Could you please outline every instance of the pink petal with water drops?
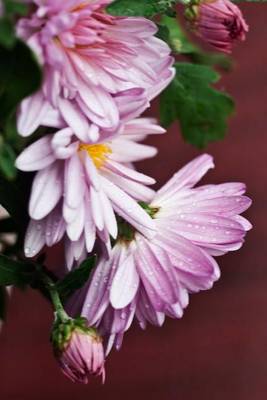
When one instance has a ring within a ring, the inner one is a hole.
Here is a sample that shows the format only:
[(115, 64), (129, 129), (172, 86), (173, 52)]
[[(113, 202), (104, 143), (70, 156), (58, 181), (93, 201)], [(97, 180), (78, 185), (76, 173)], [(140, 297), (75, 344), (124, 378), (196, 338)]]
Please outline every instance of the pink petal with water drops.
[(130, 254), (119, 266), (113, 279), (110, 294), (110, 301), (112, 306), (116, 309), (121, 309), (127, 306), (133, 300), (138, 289), (139, 283), (139, 276), (137, 272), (133, 256)]
[(58, 203), (63, 193), (62, 176), (61, 166), (57, 162), (44, 169), (37, 173), (33, 181), (31, 196), (29, 206), (29, 213), (32, 218), (39, 220), (43, 218), (49, 214)]

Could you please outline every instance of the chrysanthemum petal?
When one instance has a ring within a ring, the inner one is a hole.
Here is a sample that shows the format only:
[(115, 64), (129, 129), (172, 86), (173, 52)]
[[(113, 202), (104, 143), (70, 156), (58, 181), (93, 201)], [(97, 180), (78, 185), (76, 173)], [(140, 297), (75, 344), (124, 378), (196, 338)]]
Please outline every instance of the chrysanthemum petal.
[(113, 280), (110, 293), (110, 301), (112, 305), (115, 309), (121, 309), (127, 306), (133, 299), (138, 289), (139, 283), (139, 276), (136, 269), (133, 257), (130, 253), (129, 255), (119, 266)]
[(50, 144), (51, 140), (51, 135), (47, 135), (35, 142), (24, 150), (19, 156), (16, 160), (16, 167), (21, 170), (26, 171), (35, 171), (40, 170), (47, 167), (53, 163), (56, 159), (54, 155)]
[(35, 177), (33, 183), (31, 196), (29, 206), (29, 213), (32, 218), (39, 220), (43, 218), (49, 214), (57, 204), (61, 197), (63, 192), (62, 177), (62, 172), (59, 163), (55, 163), (38, 172)]

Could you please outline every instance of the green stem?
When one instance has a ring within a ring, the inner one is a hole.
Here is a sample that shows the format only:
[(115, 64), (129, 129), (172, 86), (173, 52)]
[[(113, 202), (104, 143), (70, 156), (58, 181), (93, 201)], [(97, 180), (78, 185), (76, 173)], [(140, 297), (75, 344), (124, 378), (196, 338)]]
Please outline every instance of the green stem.
[(51, 300), (55, 310), (57, 319), (61, 320), (61, 322), (65, 322), (69, 320), (69, 317), (65, 311), (63, 306), (55, 284), (49, 276), (43, 272), (42, 273), (42, 279), (48, 292), (49, 292)]

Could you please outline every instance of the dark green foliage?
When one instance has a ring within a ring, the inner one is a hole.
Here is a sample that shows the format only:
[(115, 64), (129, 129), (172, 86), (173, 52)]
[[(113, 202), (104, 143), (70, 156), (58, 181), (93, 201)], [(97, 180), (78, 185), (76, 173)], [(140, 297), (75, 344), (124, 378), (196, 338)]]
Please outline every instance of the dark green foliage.
[(33, 279), (33, 275), (35, 271), (35, 266), (29, 263), (17, 261), (7, 257), (3, 255), (0, 255), (0, 286), (5, 286), (14, 285), (20, 287), (31, 283)]
[(56, 288), (62, 300), (64, 301), (73, 294), (76, 290), (81, 288), (87, 282), (91, 272), (95, 265), (96, 261), (96, 256), (92, 256), (83, 261), (81, 265), (76, 269), (75, 269), (68, 274), (61, 280), (56, 284)]
[(17, 40), (15, 46), (11, 50), (0, 46), (0, 121), (3, 123), (6, 119), (15, 109), (22, 99), (26, 97), (37, 90), (40, 86), (42, 77), (41, 70), (33, 53), (23, 42)]
[(107, 10), (110, 14), (118, 16), (143, 16), (147, 18), (151, 18), (158, 14), (167, 13), (165, 14), (172, 15), (175, 13), (172, 8), (177, 2), (176, 0), (116, 0), (110, 4), (107, 8)]
[(202, 147), (206, 145), (211, 141), (222, 139), (225, 134), (227, 126), (226, 123), (228, 118), (234, 110), (234, 105), (232, 99), (226, 94), (217, 90), (210, 86), (213, 83), (217, 82), (219, 78), (219, 74), (214, 71), (211, 67), (201, 65), (186, 63), (176, 63), (176, 76), (173, 81), (161, 96), (161, 105), (160, 109), (161, 115), (161, 121), (163, 125), (168, 126), (178, 118), (185, 140), (198, 147)]

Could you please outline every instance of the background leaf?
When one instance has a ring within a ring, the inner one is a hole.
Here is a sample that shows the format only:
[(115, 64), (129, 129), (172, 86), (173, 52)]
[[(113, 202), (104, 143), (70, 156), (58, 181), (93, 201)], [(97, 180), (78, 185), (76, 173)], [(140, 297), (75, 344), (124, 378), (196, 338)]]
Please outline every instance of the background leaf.
[(32, 282), (34, 274), (36, 270), (34, 265), (29, 263), (25, 263), (18, 261), (14, 260), (3, 255), (0, 255), (0, 286), (5, 286), (14, 285), (19, 287)]
[(96, 261), (96, 256), (91, 256), (93, 257), (88, 258), (84, 261), (82, 263), (79, 267), (71, 272), (67, 275), (63, 279), (56, 283), (56, 288), (63, 302), (67, 300), (67, 298), (71, 296), (76, 290), (81, 288), (87, 281), (93, 268), (94, 268)]
[(10, 19), (10, 18), (4, 16), (0, 18), (0, 45), (1, 45), (7, 48), (12, 48), (14, 45), (16, 41), (15, 33), (14, 28), (13, 22)]
[(1, 0), (2, 5), (3, 13), (0, 18), (0, 45), (9, 49), (10, 49), (15, 45), (16, 41), (15, 30), (15, 22), (18, 15), (27, 15), (28, 6), (20, 1), (6, 0)]
[(0, 46), (0, 118), (1, 122), (6, 119), (17, 106), (21, 100), (34, 92), (39, 88), (42, 79), (42, 75), (40, 67), (32, 51), (21, 41), (17, 40), (15, 45), (11, 50)]
[(179, 120), (183, 136), (185, 140), (198, 147), (203, 147), (211, 141), (221, 139), (224, 137), (227, 126), (227, 120), (234, 109), (234, 104), (232, 99), (226, 94), (211, 87), (210, 84), (214, 83), (219, 80), (220, 75), (210, 67), (196, 64), (184, 63), (176, 63), (176, 75), (174, 79), (167, 89), (162, 94), (160, 100), (160, 107), (161, 121), (163, 125), (168, 126), (177, 119)]
[(151, 18), (158, 14), (166, 13), (169, 14), (174, 14), (174, 11), (172, 9), (173, 5), (178, 2), (175, 0), (114, 0), (107, 8), (107, 10), (110, 14), (118, 16), (142, 16), (147, 18)]
[(11, 180), (15, 179), (17, 172), (17, 168), (16, 170), (15, 163), (16, 155), (12, 147), (7, 143), (3, 142), (3, 141), (0, 135), (0, 170), (3, 175), (6, 179)]
[(18, 15), (23, 16), (27, 15), (28, 9), (28, 5), (22, 2), (23, 1), (6, 0), (2, 0), (4, 4), (5, 15), (11, 16), (15, 16), (14, 17)]

